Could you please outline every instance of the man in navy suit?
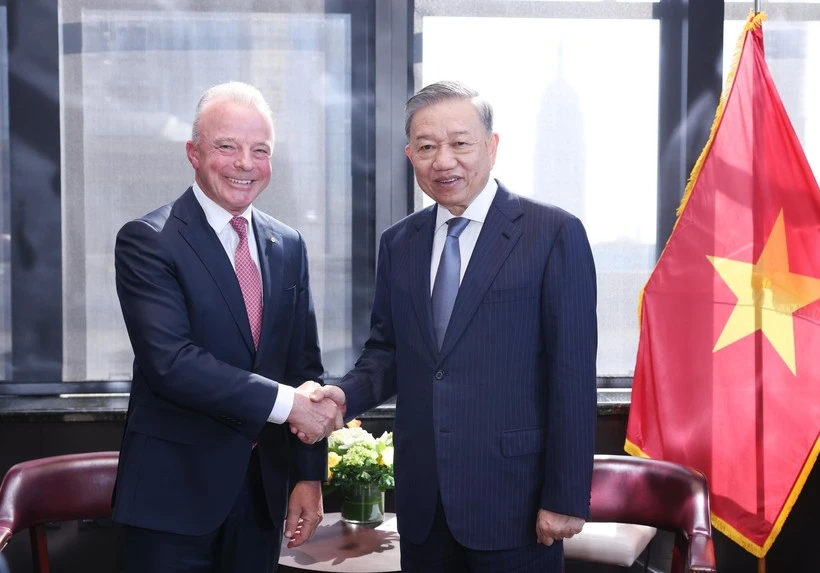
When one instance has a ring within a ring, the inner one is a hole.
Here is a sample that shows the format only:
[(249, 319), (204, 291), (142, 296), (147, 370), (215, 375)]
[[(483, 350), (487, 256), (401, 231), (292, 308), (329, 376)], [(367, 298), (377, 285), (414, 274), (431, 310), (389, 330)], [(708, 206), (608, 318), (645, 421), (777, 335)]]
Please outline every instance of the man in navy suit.
[[(322, 516), (321, 482), (326, 476), (327, 450), (322, 438), (341, 425), (341, 414), (335, 403), (315, 395), (322, 369), (304, 240), (298, 232), (251, 206), (270, 180), (274, 133), (270, 108), (256, 88), (234, 81), (206, 90), (197, 108), (187, 156), (195, 171), (194, 183), (177, 200), (123, 226), (117, 237), (115, 253), (117, 291), (135, 356), (132, 387), (113, 502), (115, 520), (124, 526), (124, 571), (131, 573), (193, 572), (266, 573), (276, 566), (283, 531), (293, 547), (311, 538)], [(306, 444), (292, 434), (288, 426), (299, 428)]]
[[(492, 107), (473, 90), (455, 81), (428, 85), (408, 101), (406, 108), (407, 155), (412, 163), (419, 187), (437, 203), (407, 217), (382, 233), (370, 337), (355, 367), (339, 383), (347, 398), (347, 417), (353, 417), (397, 394), (394, 432), (397, 512), (403, 572), (562, 572), (563, 540), (579, 532), (588, 516), (596, 419), (596, 273), (585, 230), (577, 218), (557, 208), (514, 195), (489, 175), (495, 160), (499, 136), (492, 131)], [(451, 310), (437, 303), (438, 275), (453, 266), (442, 262), (452, 234), (457, 235), (455, 251), (459, 253)]]

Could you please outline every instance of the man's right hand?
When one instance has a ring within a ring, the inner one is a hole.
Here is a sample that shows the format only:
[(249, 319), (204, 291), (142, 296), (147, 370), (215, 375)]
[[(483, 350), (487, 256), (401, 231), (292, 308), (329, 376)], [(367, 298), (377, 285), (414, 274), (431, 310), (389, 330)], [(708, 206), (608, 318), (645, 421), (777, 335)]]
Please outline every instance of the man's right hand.
[(311, 393), (311, 398), (314, 402), (318, 402), (327, 399), (334, 401), (339, 408), (343, 417), (346, 412), (346, 397), (344, 392), (340, 387), (331, 385), (323, 385)]
[(293, 433), (298, 435), (299, 439), (305, 443), (312, 444), (326, 437), (335, 430), (343, 427), (343, 413), (336, 401), (330, 397), (325, 397), (323, 393), (323, 387), (314, 381), (307, 381), (297, 388), (294, 397), (294, 402), (290, 414), (287, 419)]

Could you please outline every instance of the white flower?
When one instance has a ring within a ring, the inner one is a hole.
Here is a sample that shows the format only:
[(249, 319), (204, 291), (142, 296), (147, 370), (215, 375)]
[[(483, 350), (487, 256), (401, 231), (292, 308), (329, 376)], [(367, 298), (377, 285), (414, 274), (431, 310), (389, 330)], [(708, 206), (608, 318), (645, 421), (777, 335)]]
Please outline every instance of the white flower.
[(385, 431), (376, 441), (377, 443), (377, 447), (380, 451), (387, 447), (393, 447), (393, 436), (392, 432)]
[(354, 428), (344, 428), (334, 431), (329, 437), (328, 446), (331, 451), (343, 452), (349, 449), (354, 443), (363, 443), (370, 444), (375, 446), (376, 442), (375, 438), (368, 432), (360, 427)]

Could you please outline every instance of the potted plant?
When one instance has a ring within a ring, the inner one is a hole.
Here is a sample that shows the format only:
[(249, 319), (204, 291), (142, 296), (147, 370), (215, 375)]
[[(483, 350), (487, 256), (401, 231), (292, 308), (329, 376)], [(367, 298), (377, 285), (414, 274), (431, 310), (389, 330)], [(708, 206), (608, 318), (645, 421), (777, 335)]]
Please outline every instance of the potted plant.
[(346, 427), (334, 432), (329, 436), (328, 445), (329, 487), (341, 489), (342, 494), (341, 517), (346, 524), (376, 526), (384, 520), (384, 490), (394, 488), (392, 432), (384, 432), (378, 439), (362, 428), (359, 420), (352, 420)]

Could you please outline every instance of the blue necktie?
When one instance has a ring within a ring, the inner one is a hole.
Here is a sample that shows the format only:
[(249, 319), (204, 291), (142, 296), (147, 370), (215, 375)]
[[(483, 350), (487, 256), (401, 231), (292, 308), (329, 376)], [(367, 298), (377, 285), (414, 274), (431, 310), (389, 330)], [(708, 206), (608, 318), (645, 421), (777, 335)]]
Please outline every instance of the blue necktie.
[(459, 242), (459, 237), (469, 223), (469, 219), (456, 217), (449, 220), (447, 235), (437, 272), (432, 294), (432, 307), (435, 333), (438, 346), (440, 350), (445, 335), (459, 288), (461, 269)]

